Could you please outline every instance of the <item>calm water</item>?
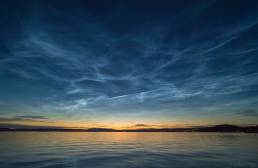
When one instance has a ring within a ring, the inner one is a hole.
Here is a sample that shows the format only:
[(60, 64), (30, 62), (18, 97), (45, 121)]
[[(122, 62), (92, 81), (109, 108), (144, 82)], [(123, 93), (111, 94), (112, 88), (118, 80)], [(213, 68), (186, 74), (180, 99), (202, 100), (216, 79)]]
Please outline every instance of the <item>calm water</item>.
[(231, 134), (209, 133), (68, 133), (70, 132), (63, 133), (49, 132), (51, 133), (29, 132), (8, 132), (0, 134), (0, 168), (60, 168), (82, 168), (86, 167), (93, 168), (169, 168), (185, 168), (189, 167), (200, 168), (228, 168), (233, 167), (240, 168), (258, 168), (258, 134)]

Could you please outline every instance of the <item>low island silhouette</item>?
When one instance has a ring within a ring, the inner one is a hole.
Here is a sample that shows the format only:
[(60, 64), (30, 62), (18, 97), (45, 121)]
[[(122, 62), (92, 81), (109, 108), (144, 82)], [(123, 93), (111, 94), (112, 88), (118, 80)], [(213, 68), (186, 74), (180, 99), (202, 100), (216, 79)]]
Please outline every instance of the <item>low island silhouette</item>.
[(232, 132), (253, 133), (258, 133), (258, 125), (254, 126), (240, 126), (225, 124), (221, 124), (223, 125), (207, 126), (192, 127), (186, 128), (152, 128), (132, 129), (122, 129), (102, 128), (93, 128), (83, 129), (69, 128), (49, 127), (38, 127), (32, 128), (34, 127), (26, 128), (12, 128), (0, 127), (0, 131), (4, 132), (5, 131), (27, 131), (48, 132), (229, 132), (227, 133)]

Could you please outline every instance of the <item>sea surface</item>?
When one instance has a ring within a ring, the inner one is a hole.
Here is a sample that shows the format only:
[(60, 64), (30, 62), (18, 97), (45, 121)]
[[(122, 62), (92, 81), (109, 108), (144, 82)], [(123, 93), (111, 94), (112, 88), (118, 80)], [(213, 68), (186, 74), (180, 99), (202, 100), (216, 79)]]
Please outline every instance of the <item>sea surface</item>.
[(108, 133), (98, 132), (93, 133), (75, 132), (0, 132), (0, 168), (258, 168), (258, 134), (222, 133), (131, 133), (113, 132)]

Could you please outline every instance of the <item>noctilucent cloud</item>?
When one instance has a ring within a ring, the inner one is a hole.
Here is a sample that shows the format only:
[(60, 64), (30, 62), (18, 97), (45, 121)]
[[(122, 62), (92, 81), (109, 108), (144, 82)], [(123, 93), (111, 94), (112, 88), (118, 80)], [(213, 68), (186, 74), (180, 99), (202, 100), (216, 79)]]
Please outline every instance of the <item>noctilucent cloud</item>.
[(258, 1), (215, 1), (211, 0), (195, 1), (136, 1), (132, 0), (124, 1), (28, 1), (2, 1), (0, 8), (0, 125), (27, 126), (104, 127), (116, 128), (185, 126), (215, 124), (258, 124)]

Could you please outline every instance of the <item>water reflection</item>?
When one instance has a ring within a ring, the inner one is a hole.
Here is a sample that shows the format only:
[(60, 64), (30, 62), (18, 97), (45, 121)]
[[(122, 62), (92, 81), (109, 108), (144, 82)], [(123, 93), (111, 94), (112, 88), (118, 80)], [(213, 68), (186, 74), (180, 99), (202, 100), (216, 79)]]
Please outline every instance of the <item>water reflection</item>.
[(42, 168), (51, 167), (97, 167), (102, 168), (113, 167), (111, 168), (120, 167), (145, 167), (149, 168), (154, 167), (208, 167), (258, 167), (258, 136), (255, 134), (195, 133), (124, 133), (122, 132), (118, 133), (112, 132), (108, 133), (58, 132), (8, 132), (0, 134), (0, 167), (23, 167), (34, 168), (38, 167)]

